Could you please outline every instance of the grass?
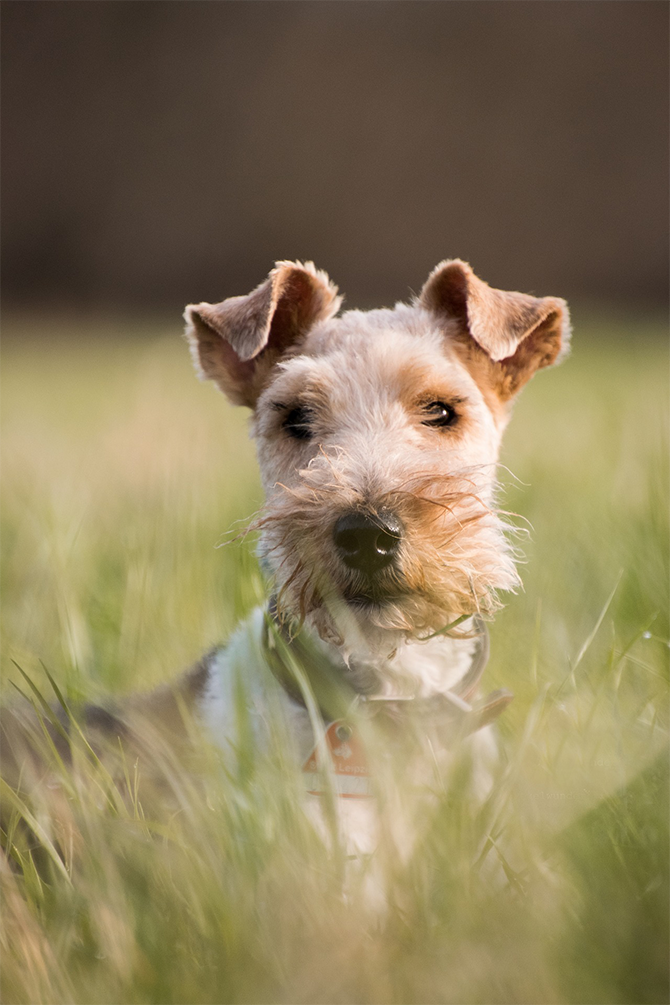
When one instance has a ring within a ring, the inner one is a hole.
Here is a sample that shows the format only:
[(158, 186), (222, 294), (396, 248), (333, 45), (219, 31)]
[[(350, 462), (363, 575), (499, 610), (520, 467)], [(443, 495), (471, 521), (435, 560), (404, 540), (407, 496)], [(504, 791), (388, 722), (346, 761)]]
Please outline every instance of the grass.
[[(668, 1001), (668, 789), (667, 416), (667, 353), (658, 324), (577, 324), (574, 356), (563, 368), (539, 376), (522, 395), (504, 447), (505, 506), (529, 520), (524, 585), (491, 627), (492, 656), (484, 685), (509, 687), (517, 696), (500, 723), (503, 755), (494, 796), (484, 807), (473, 807), (463, 793), (467, 764), (457, 761), (409, 863), (382, 847), (378, 856), (393, 907), (373, 917), (356, 882), (343, 897), (337, 859), (325, 851), (296, 807), (296, 781), (280, 763), (256, 764), (233, 778), (206, 771), (201, 782), (176, 775), (165, 814), (145, 800), (141, 781), (127, 765), (134, 800), (124, 801), (93, 765), (88, 785), (64, 781), (74, 837), (50, 846), (58, 861), (29, 854), (13, 830), (14, 868), (4, 871), (2, 999), (8, 1002), (142, 1002), (643, 1003)], [(217, 548), (258, 506), (262, 497), (244, 416), (194, 380), (174, 326), (48, 327), (18, 318), (6, 325), (3, 379), (3, 679), (9, 701), (12, 681), (26, 689), (14, 660), (44, 693), (50, 691), (42, 660), (69, 701), (153, 686), (187, 666), (265, 597), (250, 540)]]

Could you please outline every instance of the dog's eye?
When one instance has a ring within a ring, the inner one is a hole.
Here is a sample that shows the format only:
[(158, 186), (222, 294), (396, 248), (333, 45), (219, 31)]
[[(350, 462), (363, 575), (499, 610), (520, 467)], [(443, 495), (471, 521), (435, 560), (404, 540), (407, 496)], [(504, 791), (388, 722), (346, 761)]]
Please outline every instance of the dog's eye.
[(283, 422), (283, 429), (294, 439), (302, 440), (311, 438), (312, 432), (310, 425), (312, 419), (312, 415), (309, 409), (303, 406), (296, 406), (289, 411)]
[(432, 427), (445, 428), (454, 425), (458, 419), (458, 415), (453, 407), (445, 402), (437, 401), (432, 401), (423, 406), (423, 411), (426, 417), (422, 420), (422, 424)]

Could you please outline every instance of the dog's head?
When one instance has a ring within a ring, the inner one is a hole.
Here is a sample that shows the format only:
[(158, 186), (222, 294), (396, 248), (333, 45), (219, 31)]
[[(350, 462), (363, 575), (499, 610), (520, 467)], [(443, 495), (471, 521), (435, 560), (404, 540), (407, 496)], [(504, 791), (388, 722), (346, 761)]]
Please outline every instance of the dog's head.
[(341, 300), (326, 274), (307, 264), (281, 262), (250, 295), (187, 307), (187, 334), (201, 376), (214, 380), (231, 401), (253, 409), (253, 427), (267, 500), (261, 521), (261, 553), (276, 580), (279, 612), (307, 619), (326, 640), (340, 641), (351, 623), (392, 650), (401, 638), (417, 638), (438, 630), (462, 614), (489, 613), (497, 605), (497, 591), (514, 588), (517, 578), (501, 519), (494, 509), (495, 471), (500, 442), (514, 396), (537, 370), (554, 363), (568, 350), (569, 326), (565, 301), (494, 290), (475, 276), (468, 264), (453, 259), (437, 266), (414, 302), (387, 310), (338, 312)]

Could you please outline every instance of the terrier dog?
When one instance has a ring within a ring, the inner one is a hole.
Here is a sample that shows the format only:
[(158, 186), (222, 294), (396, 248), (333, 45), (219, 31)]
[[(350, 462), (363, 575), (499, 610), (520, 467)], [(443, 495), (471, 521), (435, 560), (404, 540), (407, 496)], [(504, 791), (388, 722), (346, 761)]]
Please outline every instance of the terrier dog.
[[(557, 362), (569, 348), (569, 318), (565, 301), (491, 289), (460, 259), (438, 264), (413, 303), (367, 312), (352, 310), (341, 314), (337, 287), (310, 263), (280, 262), (252, 293), (216, 304), (200, 303), (186, 308), (187, 336), (199, 376), (214, 381), (232, 403), (250, 408), (267, 503), (258, 521), (261, 558), (274, 587), (267, 611), (257, 611), (223, 648), (215, 649), (176, 683), (135, 702), (131, 708), (159, 723), (169, 734), (178, 731), (186, 707), (230, 759), (238, 756), (244, 733), (260, 749), (279, 741), (303, 772), (307, 801), (319, 819), (324, 794), (334, 798), (350, 854), (372, 850), (376, 839), (372, 794), (375, 788), (366, 739), (369, 723), (382, 723), (382, 741), (401, 745), (410, 763), (415, 755), (410, 737), (431, 733), (440, 749), (468, 733), (483, 750), (491, 745), (486, 727), (512, 697), (502, 690), (477, 703), (476, 694), (488, 651), (484, 620), (498, 608), (500, 591), (513, 590), (519, 582), (503, 519), (496, 509), (496, 467), (501, 439), (515, 395), (537, 370)], [(106, 719), (93, 709), (90, 726), (120, 732), (128, 729), (129, 716), (120, 712)]]
[[(350, 716), (351, 707), (373, 709), (382, 721), (403, 719), (399, 708), (419, 713), (413, 724), (438, 722), (438, 733), (476, 733), (502, 710), (511, 696), (502, 691), (473, 706), (488, 649), (483, 619), (499, 606), (499, 592), (513, 589), (519, 581), (501, 517), (495, 510), (496, 466), (501, 439), (515, 395), (537, 370), (557, 362), (567, 352), (570, 329), (566, 301), (494, 290), (476, 276), (466, 262), (451, 259), (437, 266), (412, 304), (399, 303), (392, 309), (338, 313), (342, 301), (328, 276), (310, 263), (279, 262), (262, 285), (246, 296), (188, 306), (186, 332), (199, 376), (214, 381), (233, 404), (249, 407), (267, 502), (258, 524), (261, 558), (275, 586), (268, 612), (258, 612), (225, 647), (210, 654), (190, 677), (189, 698), (211, 733), (229, 753), (236, 747), (236, 690), (243, 679), (257, 743), (267, 742), (267, 690), (275, 689), (296, 761), (304, 767), (308, 792), (320, 794), (319, 770), (329, 770), (342, 817), (358, 818), (371, 781), (365, 751)], [(369, 818), (364, 827), (350, 820), (347, 834), (354, 851), (370, 836)], [(320, 745), (315, 730), (317, 718), (325, 724)]]

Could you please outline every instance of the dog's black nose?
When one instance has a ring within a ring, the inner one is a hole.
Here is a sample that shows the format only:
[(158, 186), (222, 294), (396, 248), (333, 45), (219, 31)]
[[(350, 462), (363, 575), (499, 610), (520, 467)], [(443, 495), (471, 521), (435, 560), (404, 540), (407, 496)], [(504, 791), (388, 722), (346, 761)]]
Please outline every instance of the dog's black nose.
[(391, 564), (397, 555), (402, 535), (402, 525), (394, 515), (388, 512), (371, 515), (358, 511), (353, 511), (342, 516), (334, 526), (333, 539), (343, 561), (349, 568), (368, 573), (373, 573)]

